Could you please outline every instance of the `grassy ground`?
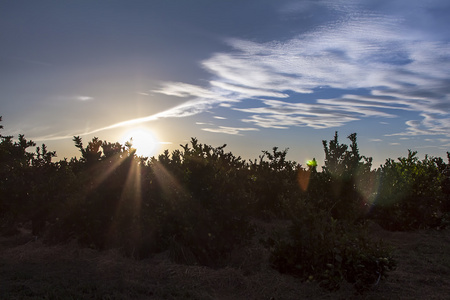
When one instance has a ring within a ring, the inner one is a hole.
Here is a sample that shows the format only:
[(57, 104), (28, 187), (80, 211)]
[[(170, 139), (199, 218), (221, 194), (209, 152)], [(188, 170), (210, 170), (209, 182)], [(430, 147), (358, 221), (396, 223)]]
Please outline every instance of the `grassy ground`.
[(397, 269), (374, 289), (363, 295), (356, 295), (352, 287), (344, 284), (338, 292), (328, 292), (320, 288), (313, 282), (301, 283), (295, 278), (281, 274), (270, 268), (267, 262), (268, 252), (257, 242), (259, 237), (269, 234), (275, 228), (281, 228), (287, 224), (280, 223), (257, 223), (258, 230), (253, 243), (231, 255), (228, 268), (214, 269), (198, 266), (189, 266), (172, 263), (167, 257), (167, 252), (142, 261), (137, 261), (123, 257), (116, 251), (97, 252), (91, 249), (83, 249), (74, 244), (51, 246), (44, 245), (25, 231), (14, 237), (0, 238), (0, 299), (449, 299), (450, 291), (450, 230), (436, 231), (398, 232), (387, 232), (376, 226), (371, 229), (375, 238), (382, 238), (395, 247), (395, 257), (398, 263)]

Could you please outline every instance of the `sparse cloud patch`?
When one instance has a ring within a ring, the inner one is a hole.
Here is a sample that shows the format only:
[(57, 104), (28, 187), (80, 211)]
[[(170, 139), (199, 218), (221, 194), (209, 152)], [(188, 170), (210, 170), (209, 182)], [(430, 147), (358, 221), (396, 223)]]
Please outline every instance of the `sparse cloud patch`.
[(78, 96), (77, 95), (76, 100), (83, 101), (89, 101), (94, 99), (93, 97), (87, 96)]
[(244, 131), (259, 131), (259, 129), (255, 128), (242, 128), (234, 127), (220, 126), (217, 128), (202, 128), (202, 130), (209, 132), (217, 133), (221, 133), (233, 135), (242, 135), (241, 132)]
[(443, 136), (450, 137), (450, 118), (444, 118), (431, 114), (423, 113), (419, 115), (424, 118), (421, 120), (410, 120), (405, 122), (407, 127), (405, 131), (386, 135), (387, 136), (407, 136), (430, 135), (438, 135)]

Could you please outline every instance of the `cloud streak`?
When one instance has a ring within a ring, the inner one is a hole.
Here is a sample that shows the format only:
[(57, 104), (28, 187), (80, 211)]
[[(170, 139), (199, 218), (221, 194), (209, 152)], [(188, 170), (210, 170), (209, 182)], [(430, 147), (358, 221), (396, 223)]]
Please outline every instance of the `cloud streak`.
[(241, 132), (244, 131), (259, 131), (259, 129), (255, 128), (244, 128), (234, 127), (220, 126), (217, 128), (202, 128), (203, 131), (211, 132), (216, 133), (221, 133), (233, 135), (242, 135)]
[(74, 136), (81, 136), (95, 134), (104, 131), (124, 127), (135, 125), (158, 120), (158, 119), (169, 118), (175, 118), (186, 117), (194, 115), (204, 111), (210, 107), (211, 107), (211, 103), (204, 99), (194, 99), (174, 107), (158, 113), (144, 117), (132, 119), (127, 121), (119, 122), (106, 126), (95, 129), (77, 133), (72, 134), (54, 135), (50, 135), (31, 138), (35, 141), (48, 141), (66, 139), (71, 138)]
[[(295, 14), (322, 6), (335, 13), (336, 18), (316, 28), (283, 41), (259, 42), (232, 38), (225, 41), (233, 49), (228, 52), (213, 53), (210, 57), (202, 61), (200, 66), (212, 76), (204, 86), (179, 82), (164, 82), (150, 92), (185, 99), (183, 103), (167, 110), (145, 117), (117, 123), (83, 133), (92, 134), (105, 130), (168, 118), (189, 117), (218, 107), (245, 114), (240, 120), (244, 123), (251, 123), (255, 128), (242, 126), (234, 127), (203, 128), (202, 130), (216, 133), (237, 134), (248, 131), (255, 131), (256, 127), (285, 129), (295, 126), (308, 127), (318, 129), (338, 127), (367, 118), (394, 119), (404, 115), (409, 118), (398, 132), (390, 135), (406, 136), (413, 135), (432, 135), (450, 137), (450, 36), (441, 37), (431, 34), (430, 28), (421, 29), (411, 27), (411, 20), (422, 19), (425, 12), (433, 8), (434, 2), (416, 4), (408, 2), (408, 14), (403, 14), (403, 10), (388, 11), (390, 7), (401, 6), (402, 1), (385, 2), (386, 12), (359, 8), (359, 1), (318, 1), (310, 5), (291, 6), (280, 9), (281, 14)], [(328, 98), (314, 95), (323, 88), (333, 90), (335, 95)], [(349, 92), (356, 89), (363, 91), (363, 95)]]
[[(450, 97), (450, 44), (444, 40), (432, 40), (424, 33), (407, 27), (403, 16), (365, 10), (360, 10), (356, 4), (342, 6), (324, 2), (331, 9), (339, 10), (342, 17), (321, 27), (283, 42), (261, 43), (231, 38), (227, 42), (234, 50), (227, 53), (217, 53), (202, 62), (202, 67), (214, 76), (209, 86), (192, 95), (216, 100), (215, 104), (227, 99), (227, 106), (250, 115), (242, 120), (264, 128), (288, 128), (292, 126), (305, 126), (315, 128), (338, 127), (367, 117), (394, 118), (405, 112), (414, 113), (422, 120), (410, 120), (405, 123), (406, 130), (396, 135), (450, 135), (449, 125)], [(302, 94), (310, 94), (323, 87), (342, 90), (343, 96), (330, 99), (316, 99), (313, 104), (302, 100)], [(179, 83), (167, 85), (158, 92), (188, 97), (189, 93), (179, 92), (187, 87)], [(259, 106), (240, 108), (234, 105), (247, 99), (260, 99)], [(363, 89), (367, 91), (366, 95), (347, 94), (351, 89)], [(418, 15), (428, 8), (416, 6)], [(190, 85), (189, 90), (196, 89)]]

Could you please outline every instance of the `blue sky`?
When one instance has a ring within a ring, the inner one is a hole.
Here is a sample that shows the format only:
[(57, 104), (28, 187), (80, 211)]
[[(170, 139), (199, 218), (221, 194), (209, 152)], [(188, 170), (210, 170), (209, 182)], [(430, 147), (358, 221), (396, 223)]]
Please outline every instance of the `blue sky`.
[(289, 158), (301, 163), (315, 156), (323, 164), (322, 140), (332, 139), (335, 131), (339, 132), (341, 142), (348, 142), (345, 137), (356, 131), (362, 154), (373, 157), (375, 168), (387, 159), (406, 155), (409, 148), (422, 154), (445, 157), (450, 147), (450, 2), (445, 0), (425, 1), (350, 1), (293, 1), (277, 0), (205, 1), (123, 1), (0, 1), (0, 113), (3, 117), (3, 135), (20, 133), (57, 151), (59, 158), (76, 156), (77, 152), (70, 138), (80, 134), (86, 142), (94, 136), (110, 141), (122, 141), (127, 134), (138, 128), (153, 133), (156, 154), (165, 149), (173, 150), (196, 136), (200, 142), (217, 146), (228, 144), (227, 149), (244, 158), (256, 158), (271, 147), (289, 148)]

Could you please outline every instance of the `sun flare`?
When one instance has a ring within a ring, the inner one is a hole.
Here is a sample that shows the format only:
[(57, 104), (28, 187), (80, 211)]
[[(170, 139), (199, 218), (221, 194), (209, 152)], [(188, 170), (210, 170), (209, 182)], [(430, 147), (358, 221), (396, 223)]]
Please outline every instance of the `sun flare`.
[(155, 154), (158, 149), (159, 141), (155, 136), (149, 129), (143, 128), (133, 128), (124, 134), (121, 140), (121, 144), (125, 144), (127, 142), (131, 141), (132, 147), (136, 149), (136, 153), (138, 156), (151, 157)]

